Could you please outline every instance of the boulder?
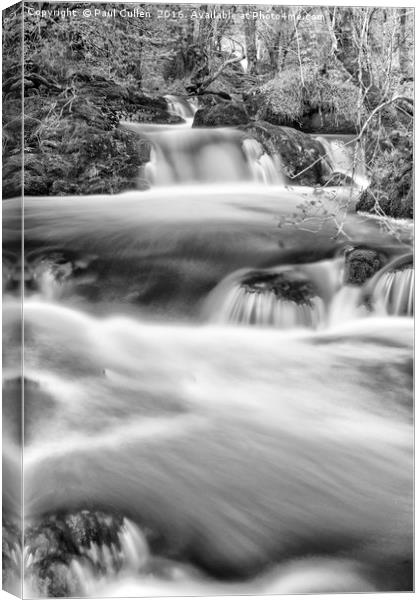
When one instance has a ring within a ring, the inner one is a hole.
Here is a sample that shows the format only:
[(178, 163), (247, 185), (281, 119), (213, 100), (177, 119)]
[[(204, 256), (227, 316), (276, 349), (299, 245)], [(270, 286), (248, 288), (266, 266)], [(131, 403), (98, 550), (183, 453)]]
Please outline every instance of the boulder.
[(345, 266), (345, 283), (353, 285), (361, 285), (371, 278), (374, 274), (380, 270), (384, 263), (385, 257), (380, 255), (377, 251), (366, 248), (357, 248), (346, 253)]
[(307, 133), (325, 134), (330, 133), (347, 133), (352, 134), (356, 133), (358, 91), (356, 86), (343, 76), (341, 72), (334, 69), (315, 70), (307, 65), (300, 71), (296, 69), (286, 69), (254, 90), (246, 96), (245, 101), (249, 114), (257, 120), (262, 120), (280, 126), (289, 126)]
[(201, 108), (195, 113), (193, 124), (192, 127), (225, 127), (242, 125), (249, 123), (250, 120), (244, 105), (232, 102), (222, 102), (212, 106)]
[[(25, 126), (24, 191), (26, 195), (65, 195), (72, 194), (117, 193), (139, 187), (139, 173), (141, 165), (149, 160), (149, 148), (135, 133), (117, 128), (121, 119), (139, 122), (170, 124), (183, 122), (182, 118), (168, 113), (166, 99), (148, 97), (132, 87), (125, 87), (105, 77), (84, 72), (70, 73), (66, 85), (71, 86), (71, 95), (67, 87), (45, 81), (39, 89), (29, 88), (25, 91)], [(3, 198), (9, 198), (21, 195), (21, 175), (20, 132), (16, 100), (8, 98), (5, 115), (4, 138), (5, 142), (3, 168)], [(37, 66), (32, 63), (30, 67), (34, 72), (28, 74), (35, 76)]]

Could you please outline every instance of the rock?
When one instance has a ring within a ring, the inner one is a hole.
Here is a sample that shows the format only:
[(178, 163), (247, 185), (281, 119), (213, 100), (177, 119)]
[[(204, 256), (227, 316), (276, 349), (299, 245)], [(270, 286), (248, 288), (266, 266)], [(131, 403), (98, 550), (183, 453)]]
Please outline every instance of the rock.
[(100, 511), (82, 510), (82, 511), (60, 515), (51, 515), (28, 527), (25, 532), (25, 541), (29, 563), (26, 570), (26, 576), (39, 595), (52, 597), (81, 595), (83, 591), (80, 587), (80, 582), (74, 576), (71, 569), (71, 563), (75, 559), (88, 563), (92, 569), (100, 571), (107, 567), (103, 564), (97, 564), (92, 553), (92, 547), (102, 548), (107, 547), (114, 562), (116, 572), (120, 567), (118, 556), (118, 551), (120, 547), (120, 539), (119, 534), (123, 524), (123, 517), (117, 514), (107, 514)]
[(366, 147), (366, 158), (370, 168), (371, 176), (371, 186), (364, 191), (356, 207), (357, 210), (374, 213), (378, 210), (389, 217), (409, 219), (413, 219), (413, 131), (411, 126), (404, 128), (397, 121), (391, 131), (382, 130), (378, 135), (373, 132), (368, 135)]
[(379, 271), (384, 264), (385, 257), (378, 254), (375, 250), (358, 248), (347, 253), (345, 261), (345, 284), (362, 285), (376, 273)]
[(315, 288), (310, 280), (302, 274), (295, 271), (288, 271), (286, 272), (276, 273), (258, 272), (252, 273), (242, 280), (241, 286), (251, 293), (260, 293), (266, 291), (272, 292), (278, 299), (291, 301), (297, 304), (306, 304), (312, 307), (312, 301), (316, 294)]
[(323, 183), (326, 173), (326, 168), (321, 157), (325, 155), (325, 150), (321, 143), (311, 136), (291, 128), (276, 126), (262, 121), (251, 123), (239, 128), (244, 132), (251, 135), (262, 145), (266, 153), (270, 155), (278, 153), (283, 161), (285, 174), (293, 179), (294, 183), (305, 185), (319, 185)]
[(226, 127), (247, 124), (250, 120), (244, 105), (231, 102), (223, 102), (212, 106), (199, 109), (195, 114), (192, 127)]
[[(72, 92), (63, 92), (63, 88), (52, 83), (49, 89), (43, 84), (43, 96), (31, 88), (26, 91), (25, 102), (25, 129), (24, 190), (26, 195), (66, 195), (71, 194), (116, 193), (140, 187), (138, 179), (141, 165), (149, 160), (149, 148), (132, 132), (117, 128), (121, 119), (136, 121), (168, 124), (184, 122), (181, 118), (168, 112), (165, 99), (148, 97), (131, 87), (125, 87), (107, 78), (82, 71), (77, 73), (69, 72), (66, 85), (71, 83)], [(9, 104), (6, 116), (3, 173), (3, 198), (10, 198), (21, 195), (21, 167), (19, 119), (16, 114), (16, 104)], [(27, 75), (37, 77), (37, 65), (29, 63), (33, 72)]]
[(380, 211), (385, 215), (393, 218), (402, 219), (413, 219), (413, 176), (411, 170), (398, 180), (389, 180), (388, 178), (375, 182), (368, 188), (363, 191), (359, 200), (356, 206), (357, 211), (376, 213), (375, 206), (376, 201)]
[[(342, 73), (334, 70), (329, 70), (325, 72), (315, 71), (305, 66), (302, 73), (294, 69), (285, 70), (246, 96), (245, 101), (249, 113), (257, 120), (262, 120), (278, 126), (288, 126), (307, 133), (325, 134), (330, 133), (352, 134), (356, 133), (358, 91), (355, 85), (343, 77)], [(302, 75), (305, 83), (302, 87)]]

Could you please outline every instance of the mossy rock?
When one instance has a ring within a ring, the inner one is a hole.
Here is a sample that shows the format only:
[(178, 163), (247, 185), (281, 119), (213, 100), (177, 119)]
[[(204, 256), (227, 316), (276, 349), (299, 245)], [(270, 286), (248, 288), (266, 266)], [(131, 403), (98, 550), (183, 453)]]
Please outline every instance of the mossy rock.
[(362, 285), (381, 269), (384, 263), (384, 257), (374, 250), (368, 249), (354, 249), (346, 254), (345, 263), (345, 283), (353, 285)]
[(278, 126), (288, 126), (307, 133), (349, 133), (354, 134), (356, 130), (358, 89), (352, 82), (343, 77), (342, 72), (334, 69), (316, 70), (306, 64), (301, 71), (297, 69), (286, 69), (248, 94), (245, 101), (249, 112), (256, 120), (262, 120)]
[(376, 206), (384, 215), (398, 219), (413, 219), (414, 208), (412, 172), (409, 176), (405, 176), (403, 181), (395, 182), (389, 182), (389, 186), (387, 190), (383, 189), (382, 184), (375, 185), (363, 190), (360, 198), (356, 206), (357, 211), (372, 213), (376, 213)]
[[(27, 578), (33, 582), (41, 596), (58, 597), (72, 596), (83, 592), (79, 588), (79, 582), (73, 578), (70, 567), (72, 559), (78, 559), (89, 564), (91, 569), (100, 573), (104, 570), (104, 565), (94, 563), (86, 552), (92, 544), (103, 547), (120, 549), (120, 534), (123, 523), (123, 517), (116, 513), (104, 513), (100, 511), (83, 510), (78, 512), (59, 515), (51, 515), (45, 517), (37, 523), (27, 528), (25, 532), (25, 544), (32, 559), (27, 571)], [(115, 571), (121, 567), (118, 557), (114, 553)]]
[(223, 127), (236, 126), (246, 124), (250, 121), (249, 117), (244, 106), (236, 103), (223, 102), (215, 105), (199, 109), (195, 114), (192, 127)]
[(250, 274), (242, 280), (241, 285), (248, 293), (257, 293), (270, 292), (274, 294), (278, 299), (293, 302), (299, 305), (307, 305), (312, 306), (314, 297), (316, 296), (316, 291), (311, 281), (301, 273), (289, 271), (278, 273), (256, 272)]

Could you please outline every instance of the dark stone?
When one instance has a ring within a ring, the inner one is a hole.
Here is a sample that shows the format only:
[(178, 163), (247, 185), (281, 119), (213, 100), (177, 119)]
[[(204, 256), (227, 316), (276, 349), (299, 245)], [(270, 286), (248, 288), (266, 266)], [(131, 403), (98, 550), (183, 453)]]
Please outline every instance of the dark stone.
[(356, 206), (357, 211), (373, 213), (377, 212), (376, 208), (385, 215), (394, 218), (413, 219), (413, 181), (412, 171), (398, 181), (389, 182), (389, 186), (387, 190), (382, 182), (377, 186), (372, 186), (364, 190)]
[(275, 113), (271, 108), (267, 108), (259, 113), (259, 117), (263, 120), (278, 126), (287, 126), (292, 127), (306, 133), (316, 133), (320, 135), (325, 134), (356, 134), (357, 132), (354, 123), (348, 120), (343, 116), (336, 113), (309, 110), (297, 119), (290, 120), (289, 118), (281, 113)]
[(255, 272), (250, 274), (241, 282), (241, 286), (249, 293), (261, 293), (267, 291), (272, 292), (277, 298), (293, 302), (297, 304), (306, 304), (312, 307), (312, 301), (316, 294), (313, 284), (303, 274), (290, 271), (278, 273)]
[(368, 249), (356, 249), (346, 253), (345, 268), (345, 284), (362, 285), (376, 273), (380, 270), (384, 263), (384, 257), (381, 257), (376, 251)]
[[(86, 552), (92, 544), (111, 548), (112, 544), (118, 551), (120, 547), (119, 535), (123, 522), (122, 515), (105, 513), (99, 511), (83, 510), (67, 514), (46, 516), (37, 523), (27, 528), (25, 532), (25, 544), (32, 559), (26, 574), (36, 584), (37, 590), (41, 596), (49, 596), (56, 597), (80, 595), (82, 591), (78, 586), (78, 582), (71, 578), (70, 564), (73, 559), (78, 559), (82, 562), (88, 562), (91, 568), (101, 574), (106, 569), (105, 565), (94, 563)], [(113, 557), (115, 563), (114, 567), (117, 572), (122, 566), (118, 557), (114, 552)]]
[(241, 125), (246, 124), (250, 121), (249, 117), (244, 106), (240, 104), (234, 103), (223, 102), (212, 106), (199, 109), (195, 114), (192, 127), (224, 127)]

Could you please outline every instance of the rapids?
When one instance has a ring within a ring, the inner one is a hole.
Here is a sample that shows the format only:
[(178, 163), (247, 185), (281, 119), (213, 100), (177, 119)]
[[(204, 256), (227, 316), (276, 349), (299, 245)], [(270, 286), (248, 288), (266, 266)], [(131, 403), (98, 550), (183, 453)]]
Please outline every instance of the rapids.
[[(363, 188), (365, 172), (351, 169), (359, 161), (334, 139), (323, 138), (331, 170), (352, 179), (349, 185), (319, 189), (287, 185), (279, 157), (266, 155), (259, 144), (230, 129), (190, 129), (196, 104), (167, 95), (168, 109), (186, 119), (180, 126), (123, 123), (151, 145), (150, 159), (138, 177), (148, 179), (151, 189), (108, 196), (24, 197), (24, 215), (20, 199), (3, 202), (4, 283), (3, 504), (6, 589), (19, 593), (21, 567), (25, 569), (24, 597), (67, 596), (87, 597), (385, 591), (412, 590), (412, 362), (413, 266), (409, 235), (396, 238), (374, 219), (354, 213), (354, 183)], [(25, 247), (21, 256), (22, 215)], [(23, 463), (24, 487), (18, 473)]]

